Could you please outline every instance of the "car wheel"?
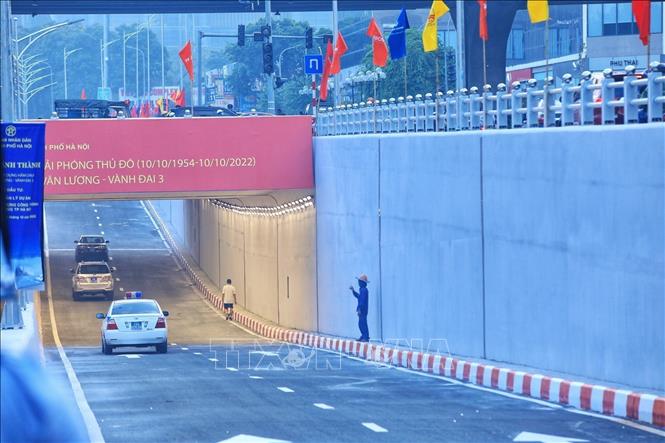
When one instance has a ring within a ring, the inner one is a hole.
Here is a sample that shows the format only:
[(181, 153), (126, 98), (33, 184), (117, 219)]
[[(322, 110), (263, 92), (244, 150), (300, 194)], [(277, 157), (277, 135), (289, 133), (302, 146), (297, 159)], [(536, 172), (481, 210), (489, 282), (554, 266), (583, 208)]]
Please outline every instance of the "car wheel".
[(163, 353), (161, 354), (167, 353), (168, 347), (167, 342), (163, 342), (165, 343), (157, 344), (156, 347), (156, 351), (159, 353)]
[(105, 342), (102, 338), (102, 353), (106, 355), (111, 355), (113, 350), (113, 347), (108, 345), (107, 346)]
[(73, 292), (72, 295), (73, 300), (75, 301), (79, 301), (80, 299), (80, 297), (78, 293), (77, 292)]

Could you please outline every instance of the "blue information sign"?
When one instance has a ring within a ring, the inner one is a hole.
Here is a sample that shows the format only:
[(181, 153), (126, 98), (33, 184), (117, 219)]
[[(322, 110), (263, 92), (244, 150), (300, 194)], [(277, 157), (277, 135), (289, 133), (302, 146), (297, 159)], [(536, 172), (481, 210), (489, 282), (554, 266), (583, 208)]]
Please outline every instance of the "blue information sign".
[(305, 74), (323, 74), (323, 55), (305, 55), (304, 58)]
[(5, 193), (9, 236), (10, 240), (9, 258), (15, 271), (17, 289), (43, 289), (42, 241), (43, 237), (43, 214), (45, 135), (45, 125), (40, 123), (1, 123), (1, 143)]

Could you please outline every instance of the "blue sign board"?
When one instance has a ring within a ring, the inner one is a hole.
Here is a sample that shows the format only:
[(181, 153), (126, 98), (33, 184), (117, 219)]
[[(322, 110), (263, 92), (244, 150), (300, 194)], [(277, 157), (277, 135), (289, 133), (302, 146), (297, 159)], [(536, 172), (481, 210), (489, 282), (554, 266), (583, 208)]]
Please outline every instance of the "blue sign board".
[(45, 133), (45, 125), (37, 123), (1, 123), (1, 142), (3, 169), (3, 185), (5, 189), (5, 205), (8, 223), (9, 241), (9, 258), (15, 273), (17, 289), (43, 289), (42, 243), (43, 239), (43, 216)]
[(305, 74), (323, 74), (323, 55), (305, 55), (304, 58)]

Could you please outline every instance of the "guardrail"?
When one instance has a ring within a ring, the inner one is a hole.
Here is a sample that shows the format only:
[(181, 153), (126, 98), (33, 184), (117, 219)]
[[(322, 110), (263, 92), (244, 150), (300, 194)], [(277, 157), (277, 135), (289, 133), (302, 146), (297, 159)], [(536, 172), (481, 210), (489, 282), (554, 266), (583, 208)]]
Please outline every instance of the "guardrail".
[(534, 79), (528, 80), (525, 85), (518, 81), (513, 82), (509, 91), (504, 83), (497, 85), (497, 91), (493, 94), (491, 85), (484, 85), (482, 93), (475, 87), (442, 93), (411, 96), (379, 100), (319, 109), (315, 125), (316, 136), (408, 132), (453, 131), (604, 124), (627, 124), (663, 121), (665, 98), (663, 94), (665, 82), (665, 63), (653, 62), (645, 73), (647, 77), (639, 78), (634, 66), (625, 67), (625, 77), (620, 81), (615, 80), (613, 71), (609, 68), (604, 70), (602, 80), (596, 82), (589, 70), (584, 72), (578, 85), (574, 85), (572, 75), (566, 73), (562, 78), (562, 87), (553, 87), (554, 81), (552, 77), (547, 78), (542, 89), (537, 88), (538, 82)]

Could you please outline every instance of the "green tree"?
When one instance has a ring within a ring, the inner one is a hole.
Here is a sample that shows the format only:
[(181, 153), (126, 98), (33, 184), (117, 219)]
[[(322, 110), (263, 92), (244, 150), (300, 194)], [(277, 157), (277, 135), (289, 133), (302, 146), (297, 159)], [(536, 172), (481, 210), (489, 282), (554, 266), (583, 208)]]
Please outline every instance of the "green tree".
[[(384, 71), (387, 77), (380, 82), (378, 94), (380, 98), (400, 97), (405, 95), (404, 80), (404, 64), (407, 63), (407, 95), (415, 96), (417, 94), (436, 93), (436, 57), (439, 57), (439, 90), (454, 89), (455, 81), (455, 58), (453, 48), (447, 47), (444, 52), (442, 41), (439, 42), (439, 50), (427, 53), (423, 51), (421, 30), (412, 29), (407, 31), (407, 57), (397, 60), (389, 59)], [(367, 70), (374, 68), (372, 61), (372, 51), (370, 50), (365, 56), (362, 69)], [(447, 84), (446, 81), (446, 63), (447, 67)]]

